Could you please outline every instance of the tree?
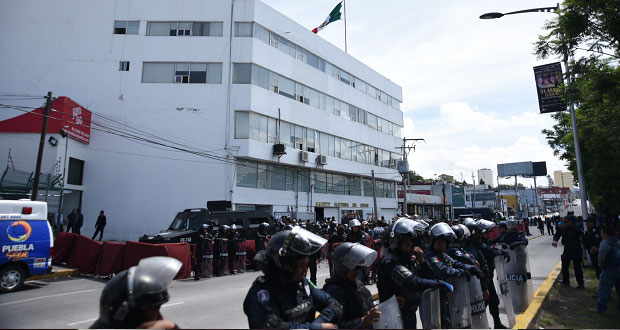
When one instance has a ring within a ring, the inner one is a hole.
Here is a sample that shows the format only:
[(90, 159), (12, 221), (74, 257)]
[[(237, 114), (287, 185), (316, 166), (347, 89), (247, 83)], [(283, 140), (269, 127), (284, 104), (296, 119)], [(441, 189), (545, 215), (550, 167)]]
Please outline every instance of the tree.
[(418, 174), (414, 171), (409, 171), (408, 174), (408, 178), (410, 183), (419, 182), (427, 182), (428, 180), (423, 178), (422, 176)]
[[(620, 0), (566, 0), (559, 17), (545, 25), (548, 34), (540, 36), (535, 45), (535, 52), (540, 57), (559, 56), (566, 58), (577, 50), (584, 50), (589, 53), (585, 56), (569, 63), (573, 79), (564, 89), (566, 102), (572, 102), (576, 107), (575, 115), (577, 123), (584, 177), (588, 194), (598, 212), (614, 216), (620, 212), (620, 136), (618, 128), (620, 124), (620, 68), (616, 65), (620, 55)], [(562, 112), (552, 115), (556, 122), (552, 128), (543, 130), (556, 156), (567, 162), (576, 179), (576, 164), (570, 114)]]
[(442, 181), (448, 183), (454, 183), (455, 181), (453, 176), (445, 174), (442, 174), (438, 176), (439, 181)]

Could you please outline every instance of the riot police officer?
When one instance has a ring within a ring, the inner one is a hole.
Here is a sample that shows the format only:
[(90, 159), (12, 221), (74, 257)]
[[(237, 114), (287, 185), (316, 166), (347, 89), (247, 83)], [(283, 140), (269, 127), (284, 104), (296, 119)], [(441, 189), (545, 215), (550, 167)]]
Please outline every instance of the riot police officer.
[(470, 235), (469, 229), (465, 226), (461, 224), (457, 224), (450, 227), (455, 234), (456, 238), (450, 241), (446, 250), (446, 253), (452, 258), (462, 263), (473, 265), (476, 265), (476, 260), (469, 254), (464, 250), (465, 242), (469, 239)]
[(439, 289), (447, 293), (454, 291), (452, 285), (442, 280), (432, 279), (433, 273), (424, 257), (423, 252), (415, 242), (416, 235), (413, 221), (402, 217), (392, 224), (386, 233), (386, 241), (387, 252), (382, 258), (378, 267), (378, 279), (377, 286), (381, 303), (395, 295), (401, 301), (399, 305), (403, 319), (404, 328), (412, 329), (416, 328), (416, 311), (420, 303), (422, 292), (428, 288)]
[(597, 278), (600, 278), (601, 269), (598, 263), (598, 249), (600, 244), (602, 240), (600, 230), (596, 226), (596, 220), (594, 216), (590, 215), (586, 220), (586, 224), (587, 228), (583, 240), (583, 247), (587, 252), (590, 258), (591, 265), (595, 270)]
[(232, 274), (237, 274), (237, 272), (243, 272), (243, 269), (237, 266), (238, 260), (242, 257), (237, 254), (242, 250), (241, 243), (246, 240), (242, 236), (237, 229), (237, 224), (231, 224), (230, 231), (228, 235), (228, 240), (229, 248), (228, 246), (229, 255), (229, 259), (231, 271)]
[[(264, 275), (257, 278), (252, 285), (243, 303), (243, 309), (248, 318), (249, 328), (274, 329), (301, 329), (334, 328), (342, 314), (342, 307), (340, 303), (322, 290), (314, 288), (305, 277), (309, 259), (308, 256), (318, 250), (325, 244), (326, 240), (299, 227), (295, 227), (291, 230), (284, 230), (275, 234), (269, 242), (266, 250), (261, 251), (255, 256), (255, 260)], [(315, 313), (320, 310), (320, 316), (315, 319)]]
[(416, 230), (417, 240), (419, 243), (420, 248), (424, 251), (428, 250), (429, 244), (430, 239), (428, 230), (429, 228), (429, 223), (421, 219), (417, 219), (419, 220), (414, 220), (415, 223), (414, 228), (415, 232)]
[(208, 224), (202, 224), (195, 237), (196, 246), (196, 256), (194, 264), (194, 280), (198, 280), (206, 275), (204, 271), (204, 257), (207, 253), (207, 247), (209, 236), (208, 232), (210, 225)]
[(216, 276), (228, 275), (229, 271), (228, 267), (228, 239), (229, 225), (221, 225), (215, 237), (214, 252), (214, 272)]
[(572, 260), (576, 280), (579, 288), (584, 288), (584, 282), (581, 261), (582, 263), (582, 254), (581, 241), (584, 234), (575, 224), (576, 218), (571, 215), (564, 217), (563, 226), (557, 228), (556, 234), (554, 235), (552, 245), (557, 248), (557, 241), (561, 238), (561, 242), (564, 246), (564, 250), (561, 256), (562, 268), (562, 279), (561, 283), (565, 285), (569, 285), (569, 267)]
[(265, 249), (265, 244), (270, 237), (269, 232), (268, 234), (267, 229), (269, 225), (266, 223), (263, 223), (259, 224), (258, 229), (255, 234), (255, 248), (256, 252), (260, 251)]
[(360, 280), (361, 270), (372, 265), (377, 256), (377, 252), (363, 245), (356, 243), (347, 242), (338, 246), (334, 252), (334, 276), (328, 279), (322, 290), (328, 293), (342, 304), (343, 308), (343, 315), (339, 323), (339, 327), (352, 329), (371, 328), (373, 323), (378, 320), (381, 314), (373, 303), (372, 295)]
[(338, 225), (336, 232), (332, 233), (329, 237), (327, 242), (328, 246), (327, 251), (328, 262), (329, 264), (330, 276), (333, 276), (333, 260), (334, 244), (339, 243), (345, 242), (346, 240), (345, 228), (344, 225)]
[(506, 222), (507, 230), (500, 238), (499, 243), (503, 243), (509, 245), (512, 249), (517, 245), (523, 245), (527, 246), (528, 242), (527, 238), (523, 232), (518, 230), (519, 220), (511, 216)]
[[(318, 249), (317, 251), (309, 256), (309, 262), (308, 266), (310, 273), (310, 282), (317, 286), (317, 267), (321, 260), (321, 249)], [(319, 235), (320, 228), (319, 224), (315, 224), (309, 223), (309, 231), (316, 235)]]
[(164, 320), (159, 311), (160, 307), (170, 299), (167, 289), (181, 267), (182, 263), (176, 259), (168, 257), (151, 257), (140, 260), (137, 265), (119, 273), (108, 281), (102, 292), (100, 300), (100, 316), (91, 327), (95, 329), (128, 328), (149, 328), (166, 329), (179, 328), (172, 322)]
[(351, 229), (351, 230), (347, 235), (345, 242), (359, 243), (364, 244), (367, 234), (362, 230), (362, 226), (359, 220), (355, 219), (354, 219), (349, 222), (349, 225)]

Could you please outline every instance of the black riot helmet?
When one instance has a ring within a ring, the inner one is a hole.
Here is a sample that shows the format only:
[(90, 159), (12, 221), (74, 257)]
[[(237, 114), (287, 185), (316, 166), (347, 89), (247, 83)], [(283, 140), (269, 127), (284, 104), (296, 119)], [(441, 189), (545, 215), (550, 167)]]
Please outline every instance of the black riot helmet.
[(321, 247), (327, 243), (327, 240), (296, 225), (292, 230), (283, 230), (272, 236), (268, 243), (266, 250), (258, 252), (254, 259), (262, 272), (269, 276), (273, 272), (280, 272), (284, 271), (286, 275), (291, 275), (295, 273), (297, 269), (297, 260), (317, 252)]
[(209, 224), (202, 224), (199, 231), (201, 232), (199, 233), (203, 233), (208, 232), (212, 229), (212, 226)]
[(367, 267), (371, 265), (377, 257), (377, 253), (376, 251), (358, 243), (345, 242), (339, 245), (334, 251), (333, 259), (334, 261), (334, 270), (335, 274), (345, 278), (348, 270), (352, 270), (358, 267)]
[(118, 274), (106, 284), (102, 292), (100, 300), (100, 316), (90, 328), (137, 328), (140, 324), (153, 320), (147, 319), (147, 312), (154, 308), (158, 308), (169, 300), (167, 289), (181, 267), (182, 263), (176, 259), (168, 257), (151, 257), (140, 260), (139, 264)]
[(259, 223), (258, 230), (262, 232), (267, 230), (267, 229), (269, 226), (269, 224), (264, 222), (260, 224)]
[(430, 234), (433, 241), (436, 239), (440, 238), (444, 238), (449, 241), (453, 239), (456, 239), (457, 237), (454, 232), (448, 224), (444, 222), (440, 222), (432, 226), (430, 230)]
[(462, 227), (458, 224), (454, 225), (453, 225), (450, 227), (455, 234), (456, 236), (456, 241), (461, 242), (465, 239), (465, 233), (463, 227)]
[(471, 234), (471, 237), (476, 237), (483, 232), (482, 231), (480, 227), (476, 221), (472, 218), (466, 218), (463, 223), (469, 230)]
[(483, 234), (489, 231), (494, 227), (496, 226), (496, 223), (495, 222), (483, 219), (481, 219), (477, 221), (477, 224)]
[(390, 250), (398, 250), (400, 245), (401, 240), (408, 238), (413, 240), (417, 235), (415, 231), (415, 222), (407, 218), (401, 218), (394, 222), (387, 232), (388, 238), (388, 246)]

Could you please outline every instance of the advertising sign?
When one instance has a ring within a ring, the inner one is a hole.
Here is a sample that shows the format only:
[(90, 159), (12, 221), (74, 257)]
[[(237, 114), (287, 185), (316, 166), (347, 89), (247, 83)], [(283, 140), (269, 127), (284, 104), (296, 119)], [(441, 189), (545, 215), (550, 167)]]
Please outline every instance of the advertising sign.
[(515, 176), (533, 176), (533, 164), (530, 160), (529, 162), (522, 162), (501, 164), (497, 164), (498, 176), (502, 177)]
[(453, 207), (464, 207), (465, 205), (465, 191), (464, 187), (453, 187), (452, 192), (452, 203)]
[(540, 113), (552, 113), (566, 110), (566, 105), (561, 97), (561, 86), (563, 82), (562, 68), (560, 62), (534, 67), (534, 72), (539, 103)]

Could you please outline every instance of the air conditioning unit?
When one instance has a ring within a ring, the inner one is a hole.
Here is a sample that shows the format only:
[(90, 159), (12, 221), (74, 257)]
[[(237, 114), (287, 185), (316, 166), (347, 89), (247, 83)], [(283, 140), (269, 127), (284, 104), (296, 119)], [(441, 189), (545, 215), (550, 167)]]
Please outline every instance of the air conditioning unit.
[(286, 154), (285, 147), (285, 145), (283, 144), (274, 144), (273, 149), (273, 154), (279, 156)]
[(327, 156), (319, 155), (318, 155), (316, 159), (316, 163), (320, 164), (321, 165), (327, 165)]
[(303, 162), (309, 162), (309, 153), (304, 151), (303, 151), (301, 152), (300, 153), (300, 160)]

